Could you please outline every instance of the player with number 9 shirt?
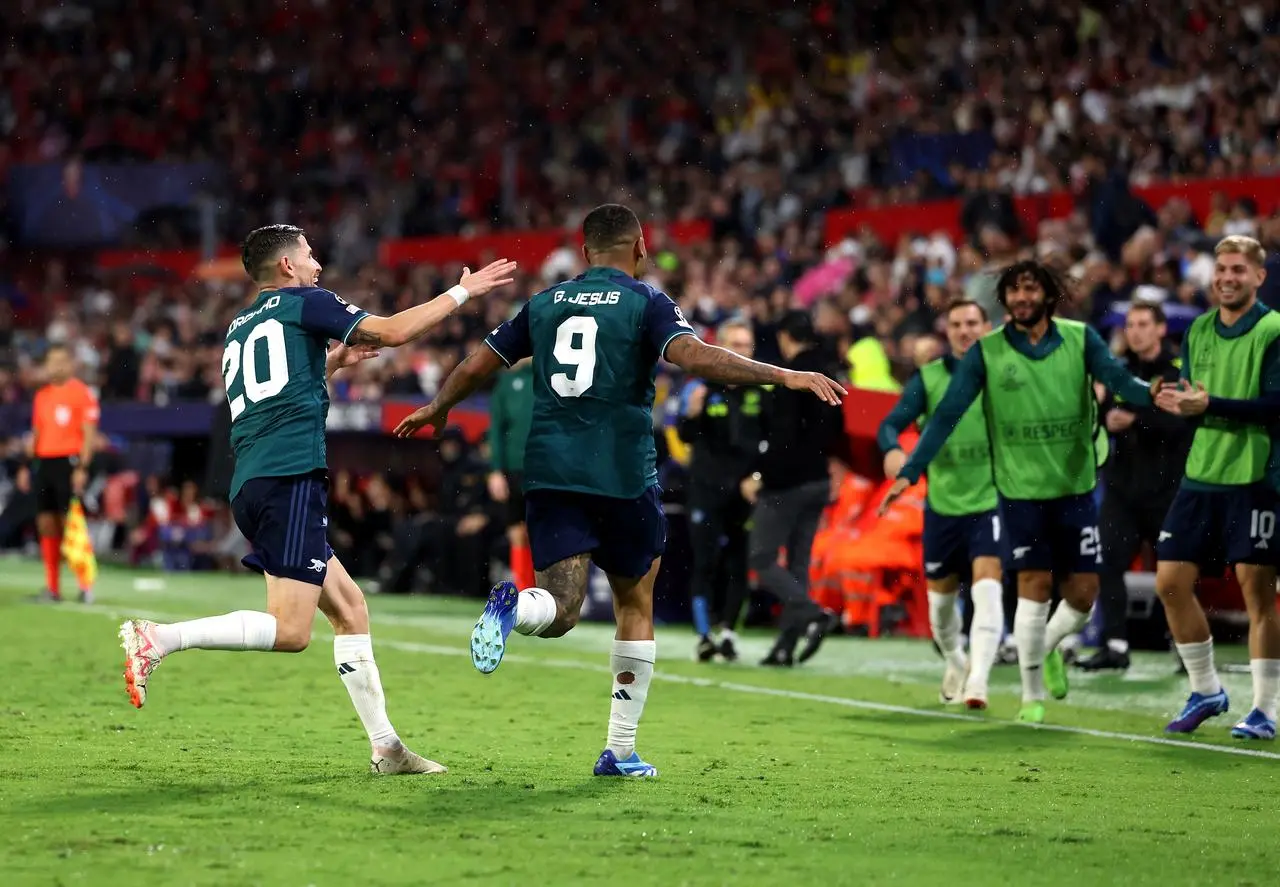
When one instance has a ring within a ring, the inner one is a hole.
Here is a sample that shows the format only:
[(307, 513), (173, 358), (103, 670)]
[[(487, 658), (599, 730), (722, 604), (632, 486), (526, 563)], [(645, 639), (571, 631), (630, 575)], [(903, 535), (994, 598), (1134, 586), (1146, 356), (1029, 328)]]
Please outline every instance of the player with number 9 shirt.
[(469, 299), (511, 282), (514, 264), (501, 259), (473, 275), (465, 269), (459, 284), (431, 301), (389, 317), (373, 316), (317, 285), (321, 267), (300, 228), (274, 224), (251, 232), (243, 244), (242, 261), (258, 289), (254, 302), (235, 316), (227, 331), (222, 366), (232, 421), (231, 440), (236, 461), (230, 493), (234, 518), (253, 548), (244, 565), (266, 576), (267, 612), (242, 611), (170, 625), (130, 619), (119, 627), (125, 654), (125, 680), (131, 702), (140, 709), (146, 703), (149, 678), (165, 656), (186, 649), (248, 650), (294, 652), (307, 648), (317, 606), (333, 625), (335, 664), (368, 736), (372, 751), (371, 770), (383, 774), (444, 772), (445, 768), (406, 749), (388, 719), (379, 674), (373, 657), (365, 597), (327, 544), (327, 489), (325, 431), (328, 404), (327, 380), (335, 371), (376, 355), (379, 346), (397, 347), (419, 337)]
[(510, 581), (495, 585), (470, 641), (474, 666), (485, 674), (498, 668), (511, 630), (530, 636), (561, 637), (576, 624), (586, 593), (590, 562), (604, 570), (614, 594), (617, 631), (611, 657), (613, 681), (607, 743), (593, 770), (597, 776), (650, 777), (658, 772), (635, 752), (635, 738), (656, 659), (651, 598), (667, 537), (658, 484), (652, 413), (658, 359), (666, 360), (701, 378), (731, 384), (777, 384), (808, 391), (834, 407), (845, 390), (824, 375), (783, 370), (701, 342), (670, 297), (638, 279), (644, 272), (647, 253), (641, 225), (630, 208), (605, 204), (587, 215), (582, 225), (587, 272), (533, 296), (516, 317), (500, 326), (447, 378), (437, 399), (402, 422), (396, 433), (407, 437), (423, 427), (444, 428), (450, 410), (500, 368), (533, 357), (534, 405), (524, 464), (527, 523), (538, 587), (518, 591)]

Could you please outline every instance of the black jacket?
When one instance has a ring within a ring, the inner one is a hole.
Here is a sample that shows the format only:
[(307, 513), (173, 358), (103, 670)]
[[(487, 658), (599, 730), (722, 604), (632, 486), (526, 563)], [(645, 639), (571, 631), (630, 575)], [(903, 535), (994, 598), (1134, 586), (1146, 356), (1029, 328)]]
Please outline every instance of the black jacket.
[[(776, 385), (766, 398), (760, 452), (752, 468), (761, 474), (762, 490), (766, 492), (792, 489), (803, 484), (828, 478), (828, 457), (842, 455), (843, 415), (840, 408), (827, 405), (807, 391), (794, 391)], [(813, 347), (798, 354), (786, 365), (790, 369), (834, 374), (834, 368), (821, 348)]]
[(728, 386), (717, 383), (702, 382), (706, 389), (703, 410), (696, 416), (681, 415), (676, 428), (679, 437), (692, 448), (688, 484), (690, 496), (717, 498), (739, 495), (740, 481), (750, 474), (758, 454), (761, 437), (762, 413), (768, 393), (759, 386)]
[[(1126, 409), (1136, 412), (1136, 421), (1126, 430), (1112, 436), (1112, 452), (1104, 471), (1107, 495), (1116, 495), (1137, 505), (1155, 505), (1170, 502), (1182, 478), (1195, 424), (1154, 408), (1135, 409), (1109, 393), (1101, 406), (1100, 421), (1104, 422), (1107, 411), (1113, 408)], [(1130, 373), (1147, 382), (1158, 377), (1175, 384), (1180, 376), (1180, 360), (1167, 343), (1152, 362), (1143, 361), (1131, 352), (1125, 360)]]

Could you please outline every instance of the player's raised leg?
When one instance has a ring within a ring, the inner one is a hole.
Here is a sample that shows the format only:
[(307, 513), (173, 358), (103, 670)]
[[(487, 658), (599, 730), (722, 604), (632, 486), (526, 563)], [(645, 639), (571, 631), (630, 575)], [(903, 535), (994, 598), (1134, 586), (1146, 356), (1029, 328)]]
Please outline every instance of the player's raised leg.
[(414, 753), (405, 746), (387, 716), (385, 698), (378, 668), (373, 655), (367, 605), (362, 591), (338, 559), (332, 555), (327, 562), (327, 571), (318, 606), (334, 629), (334, 658), (338, 673), (346, 688), (369, 739), (371, 747), (371, 771), (384, 775), (448, 772), (446, 767)]
[(529, 636), (561, 637), (576, 625), (585, 597), (590, 565), (590, 554), (582, 553), (560, 560), (543, 569), (535, 569), (537, 587), (518, 590), (512, 582), (503, 580), (492, 588), (483, 613), (473, 629), (470, 646), (474, 668), (486, 674), (494, 672), (503, 659), (508, 638), (512, 631)]
[(529, 543), (535, 570), (536, 587), (519, 590), (509, 581), (499, 582), (491, 591), (485, 609), (472, 632), (471, 649), (473, 664), (482, 673), (493, 673), (503, 658), (508, 637), (512, 631), (529, 636), (561, 637), (576, 624), (586, 593), (591, 553), (599, 544), (595, 518), (597, 512), (613, 508), (616, 513), (630, 500), (610, 499), (557, 490), (531, 490), (525, 498)]
[(1046, 629), (1045, 645), (1047, 650), (1044, 665), (1044, 681), (1049, 693), (1056, 699), (1063, 699), (1068, 695), (1069, 687), (1066, 665), (1061, 647), (1065, 639), (1077, 635), (1088, 623), (1092, 607), (1098, 596), (1100, 585), (1097, 573), (1077, 573), (1067, 575), (1061, 586), (1062, 597), (1048, 622)]
[(606, 747), (598, 759), (593, 771), (596, 776), (652, 777), (659, 775), (655, 767), (642, 760), (636, 751), (637, 728), (644, 709), (656, 659), (653, 619), (653, 589), (660, 567), (660, 559), (655, 559), (645, 575), (637, 578), (607, 574), (614, 596), (614, 608), (617, 625), (610, 661), (612, 677), (610, 713)]
[(177, 623), (159, 624), (137, 618), (121, 624), (119, 633), (125, 652), (125, 681), (132, 705), (142, 708), (147, 698), (149, 678), (163, 658), (179, 651), (191, 649), (242, 651), (300, 652), (309, 645), (312, 624), (320, 592), (319, 586), (298, 580), (268, 575), (266, 579), (267, 591), (267, 612), (245, 610)]
[(1253, 708), (1231, 731), (1234, 738), (1272, 740), (1276, 738), (1277, 707), (1280, 702), (1280, 621), (1277, 617), (1276, 602), (1276, 568), (1249, 564), (1238, 564), (1236, 571), (1250, 619), (1249, 647), (1253, 682)]
[(298, 652), (307, 648), (326, 570), (325, 486), (322, 474), (312, 473), (300, 475), (258, 478), (246, 482), (233, 501), (233, 513), (239, 527), (252, 544), (252, 553), (244, 559), (245, 565), (266, 576), (267, 612), (243, 611), (172, 624), (157, 624), (144, 620), (130, 620), (121, 625), (119, 634), (126, 654), (125, 681), (132, 703), (140, 709), (146, 702), (149, 677), (165, 656), (186, 649)]

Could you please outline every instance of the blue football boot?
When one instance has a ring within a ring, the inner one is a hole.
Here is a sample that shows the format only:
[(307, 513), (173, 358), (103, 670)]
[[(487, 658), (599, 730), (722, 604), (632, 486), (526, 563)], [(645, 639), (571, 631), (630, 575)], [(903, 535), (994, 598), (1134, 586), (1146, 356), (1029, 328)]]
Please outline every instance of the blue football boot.
[(515, 624), (519, 591), (512, 582), (504, 580), (492, 588), (484, 610), (471, 635), (470, 644), (471, 655), (474, 667), (483, 674), (494, 673), (502, 660), (505, 650), (505, 643)]

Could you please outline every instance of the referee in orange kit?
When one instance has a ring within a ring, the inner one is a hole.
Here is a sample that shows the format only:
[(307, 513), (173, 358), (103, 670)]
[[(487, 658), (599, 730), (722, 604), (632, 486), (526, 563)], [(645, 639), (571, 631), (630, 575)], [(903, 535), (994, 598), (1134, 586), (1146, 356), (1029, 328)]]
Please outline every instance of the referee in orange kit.
[[(32, 420), (34, 465), (33, 480), (37, 509), (37, 527), (46, 577), (46, 587), (36, 600), (47, 602), (60, 602), (59, 581), (63, 524), (73, 497), (82, 495), (87, 479), (99, 418), (99, 404), (88, 386), (73, 376), (74, 364), (70, 350), (65, 345), (53, 344), (46, 353), (45, 366), (47, 382), (35, 395)], [(80, 602), (91, 603), (91, 588), (80, 578)]]

